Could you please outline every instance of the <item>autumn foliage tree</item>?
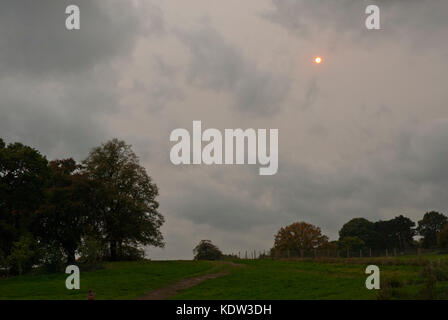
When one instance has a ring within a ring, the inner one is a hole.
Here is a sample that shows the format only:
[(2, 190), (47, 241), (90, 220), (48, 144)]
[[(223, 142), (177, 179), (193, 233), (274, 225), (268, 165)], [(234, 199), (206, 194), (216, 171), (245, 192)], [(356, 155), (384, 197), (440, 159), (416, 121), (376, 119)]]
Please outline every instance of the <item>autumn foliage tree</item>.
[(283, 253), (287, 251), (294, 255), (300, 255), (301, 250), (310, 250), (318, 248), (322, 246), (328, 242), (328, 237), (324, 235), (323, 236), (320, 228), (311, 224), (304, 222), (297, 222), (282, 228), (276, 233), (273, 251), (279, 253)]

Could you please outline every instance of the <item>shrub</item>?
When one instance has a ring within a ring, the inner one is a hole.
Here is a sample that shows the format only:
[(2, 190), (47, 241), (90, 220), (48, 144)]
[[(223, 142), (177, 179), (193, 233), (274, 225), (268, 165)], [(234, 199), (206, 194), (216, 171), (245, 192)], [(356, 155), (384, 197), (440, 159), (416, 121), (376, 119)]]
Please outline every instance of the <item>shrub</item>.
[(39, 254), (37, 248), (37, 243), (31, 235), (24, 235), (18, 241), (13, 243), (11, 254), (6, 258), (7, 262), (7, 267), (11, 273), (21, 275), (31, 270), (34, 264), (38, 263)]
[(394, 277), (382, 277), (380, 281), (380, 290), (379, 290), (377, 295), (377, 299), (382, 300), (388, 300), (392, 299), (397, 298), (399, 297), (399, 293), (398, 289), (404, 286), (403, 282), (398, 278)]
[(423, 298), (428, 300), (432, 300), (436, 298), (437, 273), (432, 263), (430, 262), (422, 269), (421, 274), (421, 275), (424, 279), (424, 287), (421, 291)]
[(217, 260), (221, 259), (223, 255), (219, 248), (214, 245), (210, 240), (201, 240), (199, 244), (194, 248), (193, 252), (195, 256), (194, 259), (197, 260)]

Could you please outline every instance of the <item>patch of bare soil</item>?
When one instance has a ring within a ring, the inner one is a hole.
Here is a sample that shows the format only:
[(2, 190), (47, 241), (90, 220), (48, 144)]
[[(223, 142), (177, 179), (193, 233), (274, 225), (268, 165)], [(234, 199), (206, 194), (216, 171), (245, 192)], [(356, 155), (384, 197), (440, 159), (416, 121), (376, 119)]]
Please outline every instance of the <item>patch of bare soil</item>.
[(197, 285), (204, 281), (210, 279), (214, 279), (225, 275), (228, 273), (222, 272), (220, 273), (208, 274), (201, 276), (190, 278), (184, 279), (172, 285), (167, 287), (154, 290), (139, 299), (140, 300), (163, 300), (172, 297), (176, 295), (181, 291)]

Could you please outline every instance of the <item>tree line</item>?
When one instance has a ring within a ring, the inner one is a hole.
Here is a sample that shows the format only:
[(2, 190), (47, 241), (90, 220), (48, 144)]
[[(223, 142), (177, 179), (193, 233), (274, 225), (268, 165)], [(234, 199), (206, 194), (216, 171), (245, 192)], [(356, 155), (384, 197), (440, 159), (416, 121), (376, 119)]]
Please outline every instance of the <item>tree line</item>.
[(56, 269), (65, 264), (71, 264), (77, 260), (86, 263), (94, 263), (104, 260), (113, 260), (136, 259), (145, 256), (141, 246), (149, 245), (163, 247), (164, 242), (160, 229), (165, 220), (158, 210), (159, 204), (156, 199), (159, 193), (157, 186), (141, 165), (131, 146), (115, 138), (92, 149), (87, 158), (80, 163), (71, 158), (49, 161), (38, 150), (20, 143), (7, 144), (0, 138), (0, 270), (9, 273), (23, 273), (35, 266), (41, 265)]
[[(164, 247), (164, 241), (160, 229), (165, 220), (158, 210), (159, 204), (156, 199), (159, 193), (157, 186), (141, 165), (131, 146), (115, 138), (92, 149), (86, 159), (79, 163), (71, 158), (48, 161), (38, 150), (20, 143), (7, 144), (0, 138), (0, 272), (20, 274), (40, 265), (56, 270), (75, 261), (93, 265), (104, 260), (140, 259), (144, 257), (142, 246)], [(417, 247), (430, 248), (448, 248), (448, 217), (441, 213), (430, 211), (416, 224), (410, 219), (402, 215), (389, 220), (372, 222), (364, 218), (355, 218), (344, 224), (339, 232), (339, 241), (329, 241), (319, 227), (303, 222), (297, 222), (280, 229), (274, 239), (274, 244), (270, 254), (287, 251), (298, 256), (302, 250), (324, 249), (353, 250), (394, 248), (400, 250)], [(204, 240), (194, 250), (195, 260), (233, 258), (225, 255), (208, 240)]]
[[(364, 218), (354, 218), (343, 225), (339, 232), (339, 239), (335, 241), (329, 241), (328, 237), (324, 235), (319, 227), (305, 222), (296, 222), (281, 228), (274, 237), (274, 245), (268, 253), (259, 253), (259, 257), (290, 257), (313, 256), (316, 250), (322, 250), (326, 252), (355, 252), (365, 251), (369, 249), (383, 252), (388, 249), (403, 252), (409, 249), (422, 248), (448, 250), (448, 216), (433, 210), (424, 214), (423, 218), (416, 224), (410, 219), (401, 215), (389, 220), (383, 220), (372, 222)], [(202, 240), (193, 250), (195, 260), (212, 260), (240, 258), (242, 256), (224, 255), (219, 248), (209, 240)]]
[(285, 227), (281, 228), (275, 236), (273, 248), (271, 250), (271, 255), (287, 252), (292, 255), (298, 256), (302, 255), (304, 251), (319, 249), (329, 249), (334, 250), (358, 252), (369, 249), (377, 250), (392, 249), (403, 252), (408, 249), (417, 248), (438, 249), (448, 249), (448, 217), (441, 213), (435, 211), (431, 211), (424, 214), (423, 218), (419, 220), (417, 224), (405, 216), (401, 215), (389, 220), (381, 220), (372, 222), (364, 218), (356, 218), (352, 219), (343, 225), (339, 232), (339, 239), (335, 241), (329, 241), (328, 237), (323, 235), (320, 228), (311, 224), (304, 222), (297, 222)]
[[(431, 211), (424, 214), (423, 218), (416, 224), (410, 219), (401, 215), (390, 220), (373, 222), (363, 218), (355, 218), (346, 223), (339, 232), (339, 241), (346, 241), (357, 242), (359, 247), (366, 247), (375, 249), (394, 248), (401, 250), (405, 250), (409, 248), (418, 247), (430, 249), (439, 248), (447, 248), (448, 219), (446, 215), (435, 211)], [(416, 236), (420, 239), (415, 239)]]

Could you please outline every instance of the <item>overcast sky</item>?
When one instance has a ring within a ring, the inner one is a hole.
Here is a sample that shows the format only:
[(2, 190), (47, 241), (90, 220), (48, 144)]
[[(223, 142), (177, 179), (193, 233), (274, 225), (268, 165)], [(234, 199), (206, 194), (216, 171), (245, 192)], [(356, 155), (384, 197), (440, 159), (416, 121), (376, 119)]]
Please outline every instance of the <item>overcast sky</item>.
[[(417, 222), (428, 209), (448, 212), (448, 41), (448, 1), (444, 0), (369, 0), (175, 0), (156, 1), (88, 0), (0, 0), (0, 135), (8, 142), (18, 141), (37, 148), (50, 159), (66, 157), (85, 158), (92, 147), (115, 136), (132, 144), (141, 161), (160, 189), (160, 210), (167, 220), (162, 230), (166, 240), (166, 249), (147, 249), (151, 259), (191, 259), (193, 247), (202, 239), (210, 239), (226, 252), (270, 249), (279, 227), (302, 220), (317, 225), (332, 239), (337, 239), (338, 229), (351, 218), (388, 219), (403, 214)], [(273, 176), (258, 176), (258, 166), (174, 166), (169, 162), (170, 132), (177, 128), (192, 129), (192, 120), (202, 120), (204, 128), (279, 128), (279, 172)], [(368, 4), (378, 4), (381, 10), (381, 31), (369, 31), (364, 28), (365, 9)], [(65, 28), (65, 6), (76, 3), (81, 9), (81, 30), (69, 32)], [(319, 67), (311, 62), (317, 54), (325, 59)]]

